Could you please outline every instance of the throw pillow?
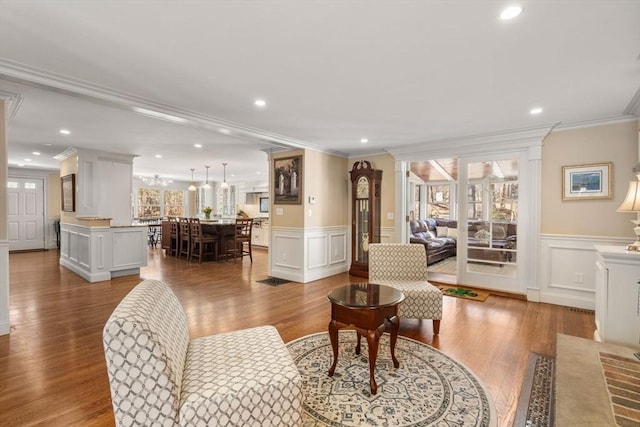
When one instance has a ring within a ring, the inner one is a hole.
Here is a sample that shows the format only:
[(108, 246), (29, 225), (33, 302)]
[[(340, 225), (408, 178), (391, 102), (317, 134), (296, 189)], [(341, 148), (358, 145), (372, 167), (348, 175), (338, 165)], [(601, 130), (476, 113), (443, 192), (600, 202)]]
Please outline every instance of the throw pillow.
[(436, 233), (438, 237), (446, 237), (447, 235), (447, 227), (443, 226), (436, 226)]
[(448, 228), (447, 231), (447, 237), (451, 237), (452, 238), (457, 239), (457, 228)]

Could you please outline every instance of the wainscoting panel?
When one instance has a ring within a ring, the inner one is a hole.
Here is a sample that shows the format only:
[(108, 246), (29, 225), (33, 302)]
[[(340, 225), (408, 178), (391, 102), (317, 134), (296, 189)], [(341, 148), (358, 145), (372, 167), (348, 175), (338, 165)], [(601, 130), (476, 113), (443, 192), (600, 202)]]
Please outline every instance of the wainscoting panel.
[(304, 248), (303, 229), (273, 227), (271, 229), (272, 236), (270, 249), (271, 271), (271, 275), (278, 278), (299, 282), (303, 282), (304, 278), (304, 273), (303, 258)]
[(270, 250), (271, 260), (271, 276), (304, 283), (334, 275), (348, 270), (347, 255), (347, 235), (348, 227), (343, 227), (327, 227), (303, 229), (281, 228), (275, 227), (271, 228), (272, 237)]
[(591, 310), (595, 309), (595, 273), (596, 253), (594, 245), (626, 245), (628, 239), (611, 237), (591, 236), (541, 235), (540, 282), (540, 289), (529, 289), (527, 295), (529, 300), (536, 301)]

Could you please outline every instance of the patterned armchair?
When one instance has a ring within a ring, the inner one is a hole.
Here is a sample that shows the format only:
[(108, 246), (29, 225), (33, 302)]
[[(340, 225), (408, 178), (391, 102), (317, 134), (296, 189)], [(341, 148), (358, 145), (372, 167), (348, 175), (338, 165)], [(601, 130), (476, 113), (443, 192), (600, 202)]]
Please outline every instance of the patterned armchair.
[(115, 309), (104, 327), (103, 340), (116, 425), (193, 426), (231, 425), (236, 426), (298, 426), (302, 424), (302, 397), (299, 372), (277, 331), (273, 326), (265, 326), (198, 338), (190, 341), (186, 315), (175, 294), (161, 281), (145, 280), (134, 288)]
[(435, 335), (439, 334), (440, 323), (442, 316), (443, 297), (441, 291), (427, 281), (427, 265), (425, 261), (425, 246), (421, 244), (376, 243), (369, 245), (369, 282), (393, 287), (402, 291), (405, 296), (405, 301), (400, 305), (398, 316), (402, 318), (433, 319), (433, 330)]

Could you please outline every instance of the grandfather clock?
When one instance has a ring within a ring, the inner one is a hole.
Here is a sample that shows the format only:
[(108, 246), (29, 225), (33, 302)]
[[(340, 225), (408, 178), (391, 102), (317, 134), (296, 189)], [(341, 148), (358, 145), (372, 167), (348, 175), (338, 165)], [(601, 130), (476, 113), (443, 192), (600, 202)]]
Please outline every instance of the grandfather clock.
[(368, 244), (380, 241), (380, 199), (382, 171), (373, 169), (369, 161), (357, 161), (350, 172), (352, 185), (352, 261), (349, 274), (361, 277), (368, 277)]

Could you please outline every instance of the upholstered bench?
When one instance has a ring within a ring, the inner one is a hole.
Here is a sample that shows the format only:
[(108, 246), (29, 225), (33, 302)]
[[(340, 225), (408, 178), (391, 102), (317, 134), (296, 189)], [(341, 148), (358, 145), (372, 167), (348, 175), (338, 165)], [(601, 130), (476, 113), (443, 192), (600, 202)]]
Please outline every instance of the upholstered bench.
[(134, 288), (117, 306), (104, 327), (103, 340), (116, 425), (201, 426), (298, 426), (302, 424), (302, 397), (299, 372), (276, 329), (272, 326), (265, 326), (214, 335), (190, 340), (186, 316), (178, 299), (168, 286), (161, 281), (145, 280)]
[(427, 281), (427, 265), (425, 261), (425, 246), (420, 244), (382, 243), (370, 243), (369, 248), (369, 283), (379, 284), (393, 287), (404, 293), (405, 299), (398, 309), (398, 317), (402, 318), (425, 319), (432, 319), (434, 335), (438, 335), (443, 312), (443, 296), (441, 291)]

